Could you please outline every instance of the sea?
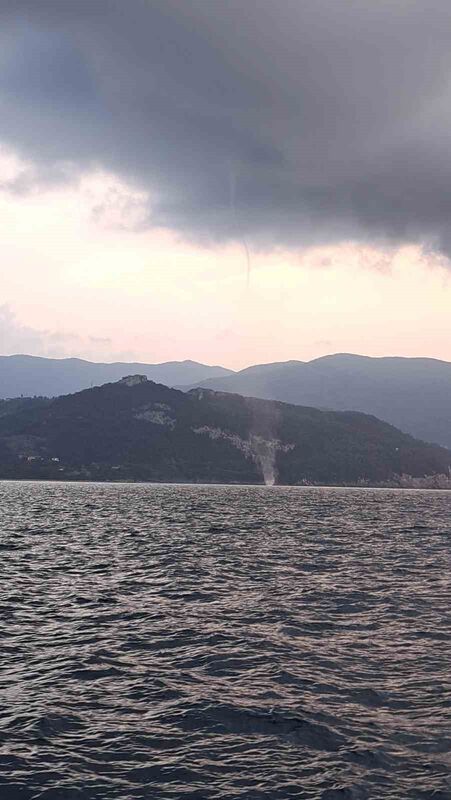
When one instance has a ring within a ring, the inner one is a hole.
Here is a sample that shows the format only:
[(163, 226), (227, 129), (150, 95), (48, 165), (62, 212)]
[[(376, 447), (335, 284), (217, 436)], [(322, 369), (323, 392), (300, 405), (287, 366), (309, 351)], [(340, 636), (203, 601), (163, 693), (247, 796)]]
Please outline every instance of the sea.
[(5, 800), (216, 800), (298, 799), (451, 800), (451, 493), (439, 491), (180, 485), (0, 482), (0, 799)]

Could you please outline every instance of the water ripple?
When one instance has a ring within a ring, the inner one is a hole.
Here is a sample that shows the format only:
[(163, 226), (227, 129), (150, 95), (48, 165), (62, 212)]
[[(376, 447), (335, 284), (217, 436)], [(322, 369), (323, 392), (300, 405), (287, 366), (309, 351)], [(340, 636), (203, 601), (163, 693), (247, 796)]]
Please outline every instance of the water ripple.
[(450, 558), (451, 494), (438, 492), (283, 488), (11, 483), (0, 483), (0, 544), (2, 591), (0, 598), (0, 796), (8, 800), (124, 800), (143, 798), (171, 800), (344, 799), (398, 800), (402, 798), (447, 800), (451, 798)]

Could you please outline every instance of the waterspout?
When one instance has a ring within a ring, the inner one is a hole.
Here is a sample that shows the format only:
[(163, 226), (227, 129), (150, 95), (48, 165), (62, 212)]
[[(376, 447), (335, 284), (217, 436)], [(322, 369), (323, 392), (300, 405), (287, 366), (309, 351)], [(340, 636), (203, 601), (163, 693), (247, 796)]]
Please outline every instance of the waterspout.
[(272, 441), (266, 440), (258, 436), (254, 436), (250, 438), (255, 461), (260, 467), (264, 481), (266, 486), (275, 486), (277, 474), (276, 469), (276, 443)]

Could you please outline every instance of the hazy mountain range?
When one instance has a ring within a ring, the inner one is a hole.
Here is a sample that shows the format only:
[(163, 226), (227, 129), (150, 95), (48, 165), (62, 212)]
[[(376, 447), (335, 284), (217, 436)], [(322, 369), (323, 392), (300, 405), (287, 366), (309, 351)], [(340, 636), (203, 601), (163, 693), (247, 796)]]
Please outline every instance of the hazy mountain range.
[(237, 372), (218, 366), (209, 366), (190, 361), (155, 364), (123, 363), (99, 364), (79, 359), (51, 359), (28, 356), (0, 356), (0, 397), (33, 396), (55, 396), (73, 392), (119, 379), (125, 375), (139, 373), (157, 382), (186, 390), (197, 386), (254, 397), (332, 410), (354, 410), (372, 414), (421, 439), (451, 447), (451, 363), (434, 359), (389, 357), (375, 358), (349, 354), (337, 354), (316, 359), (309, 362), (291, 361), (253, 366)]
[(172, 386), (179, 384), (193, 384), (212, 377), (221, 377), (233, 372), (219, 366), (208, 366), (190, 360), (152, 364), (128, 362), (97, 363), (77, 358), (54, 359), (27, 355), (0, 356), (0, 398), (11, 398), (23, 396), (37, 396), (52, 397), (75, 392), (94, 386), (116, 381), (128, 374), (143, 374), (150, 380)]
[(396, 481), (398, 476), (406, 473), (412, 476), (446, 474), (451, 464), (451, 451), (418, 441), (374, 417), (355, 412), (331, 412), (200, 389), (185, 393), (135, 377), (54, 399), (0, 401), (0, 478), (34, 478), (173, 481), (239, 483), (322, 484), (354, 484)]
[(393, 357), (373, 358), (349, 354), (337, 354), (316, 359), (309, 362), (292, 361), (254, 366), (228, 376), (217, 377), (201, 381), (200, 385), (217, 390), (305, 405), (336, 410), (356, 410), (372, 414), (421, 439), (451, 447), (451, 363), (434, 359)]

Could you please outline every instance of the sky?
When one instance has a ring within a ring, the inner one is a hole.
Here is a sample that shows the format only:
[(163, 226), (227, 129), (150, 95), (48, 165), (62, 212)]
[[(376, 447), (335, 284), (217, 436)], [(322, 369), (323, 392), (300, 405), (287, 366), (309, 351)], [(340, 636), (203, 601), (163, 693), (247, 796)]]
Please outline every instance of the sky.
[(0, 0), (0, 352), (153, 362), (189, 359), (236, 368), (258, 363), (292, 359), (306, 360), (334, 352), (451, 358), (451, 6), (447, 0), (302, 0), (65, 0)]

